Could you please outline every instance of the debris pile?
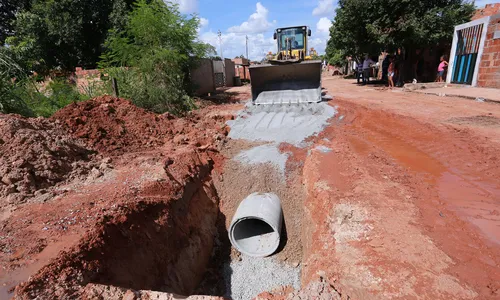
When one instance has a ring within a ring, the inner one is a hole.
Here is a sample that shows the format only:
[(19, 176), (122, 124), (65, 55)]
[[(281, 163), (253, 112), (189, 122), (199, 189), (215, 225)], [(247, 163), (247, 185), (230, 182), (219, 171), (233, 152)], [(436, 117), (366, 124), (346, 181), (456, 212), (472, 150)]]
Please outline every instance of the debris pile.
[(0, 198), (5, 199), (12, 204), (21, 202), (27, 197), (33, 196), (36, 192), (41, 193), (48, 188), (67, 179), (87, 174), (91, 167), (89, 163), (95, 156), (94, 152), (87, 148), (85, 144), (65, 132), (61, 126), (43, 118), (28, 119), (15, 115), (0, 115)]

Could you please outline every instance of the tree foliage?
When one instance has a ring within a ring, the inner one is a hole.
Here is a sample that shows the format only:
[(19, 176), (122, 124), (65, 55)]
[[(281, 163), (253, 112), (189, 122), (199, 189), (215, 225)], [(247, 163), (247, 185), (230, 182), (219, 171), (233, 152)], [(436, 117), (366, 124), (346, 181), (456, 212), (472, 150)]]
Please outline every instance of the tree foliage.
[(397, 47), (411, 48), (435, 45), (441, 42), (451, 42), (454, 26), (469, 21), (474, 10), (474, 4), (461, 0), (426, 0), (422, 1), (404, 0), (339, 0), (339, 4), (333, 24), (330, 30), (330, 38), (327, 49), (331, 56), (335, 51), (342, 51), (346, 54), (358, 58), (362, 57), (364, 53), (378, 53), (383, 49), (393, 49)]
[(24, 84), (25, 76), (24, 70), (11, 58), (2, 51), (0, 51), (0, 113), (18, 113), (26, 115), (33, 115), (26, 104), (17, 92), (22, 85)]
[(16, 14), (20, 11), (24, 9), (28, 9), (31, 5), (31, 0), (2, 0), (2, 2), (0, 5), (0, 46), (4, 44), (6, 38), (12, 35), (14, 31), (13, 23), (16, 18)]
[(156, 112), (163, 112), (167, 111), (178, 114), (191, 108), (192, 104), (188, 95), (190, 91), (189, 71), (195, 66), (199, 58), (215, 53), (213, 46), (198, 42), (197, 31), (199, 27), (199, 19), (195, 16), (188, 18), (180, 13), (176, 4), (166, 3), (160, 0), (141, 0), (136, 3), (135, 9), (131, 12), (123, 31), (113, 30), (105, 43), (106, 51), (102, 56), (101, 67), (108, 69), (110, 75), (118, 79), (120, 95), (133, 100), (137, 105)]
[(33, 1), (33, 5), (25, 6), (12, 20), (14, 21), (11, 36), (5, 40), (13, 56), (18, 62), (22, 62), (23, 66), (31, 70), (41, 73), (45, 73), (52, 69), (71, 71), (77, 66), (88, 68), (95, 67), (102, 52), (102, 45), (107, 36), (108, 30), (115, 27), (119, 29), (123, 28), (126, 17), (133, 0), (102, 0), (98, 1), (80, 0), (53, 0), (49, 1)]

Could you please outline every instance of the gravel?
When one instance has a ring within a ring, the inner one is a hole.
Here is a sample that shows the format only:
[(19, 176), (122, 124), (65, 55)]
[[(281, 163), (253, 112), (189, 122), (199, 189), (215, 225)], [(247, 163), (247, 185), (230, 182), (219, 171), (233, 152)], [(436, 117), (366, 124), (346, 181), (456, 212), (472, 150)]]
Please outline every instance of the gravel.
[(279, 172), (283, 177), (285, 174), (285, 167), (288, 157), (288, 153), (280, 153), (277, 145), (273, 144), (268, 144), (249, 149), (241, 152), (234, 159), (240, 163), (252, 165), (269, 163), (276, 167)]
[(296, 289), (300, 289), (300, 267), (292, 267), (286, 264), (280, 262), (273, 257), (261, 258), (250, 257), (242, 254), (240, 261), (234, 261), (225, 266), (226, 277), (226, 286), (229, 287), (226, 297), (233, 299), (252, 299), (262, 292), (269, 291), (282, 286), (291, 286)]
[(326, 103), (316, 103), (314, 104), (278, 105), (265, 105), (249, 106), (240, 113), (236, 119), (226, 122), (232, 128), (228, 136), (233, 139), (245, 139), (251, 141), (264, 141), (280, 143), (287, 142), (301, 148), (301, 142), (311, 136), (318, 134), (328, 124), (328, 120), (337, 113), (336, 109)]

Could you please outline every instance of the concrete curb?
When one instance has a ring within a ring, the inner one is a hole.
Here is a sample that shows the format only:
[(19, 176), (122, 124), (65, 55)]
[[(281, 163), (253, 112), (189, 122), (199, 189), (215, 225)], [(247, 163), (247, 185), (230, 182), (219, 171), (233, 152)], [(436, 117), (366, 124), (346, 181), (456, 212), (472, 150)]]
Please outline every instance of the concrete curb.
[(484, 102), (488, 102), (493, 103), (500, 104), (500, 101), (498, 100), (490, 99), (482, 97), (477, 97), (462, 95), (451, 94), (441, 93), (437, 93), (429, 92), (427, 91), (423, 92), (420, 90), (407, 90), (404, 92), (409, 92), (421, 94), (432, 95), (444, 97), (455, 97), (472, 100), (477, 100), (475, 99), (480, 98), (484, 99)]

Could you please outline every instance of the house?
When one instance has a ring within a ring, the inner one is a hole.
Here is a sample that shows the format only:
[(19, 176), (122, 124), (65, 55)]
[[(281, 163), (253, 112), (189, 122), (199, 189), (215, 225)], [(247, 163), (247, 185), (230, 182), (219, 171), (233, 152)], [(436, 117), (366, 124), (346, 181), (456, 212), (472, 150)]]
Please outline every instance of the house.
[(447, 82), (481, 87), (500, 88), (500, 3), (486, 5), (484, 9), (479, 9), (474, 16), (472, 21), (455, 27), (447, 77)]

